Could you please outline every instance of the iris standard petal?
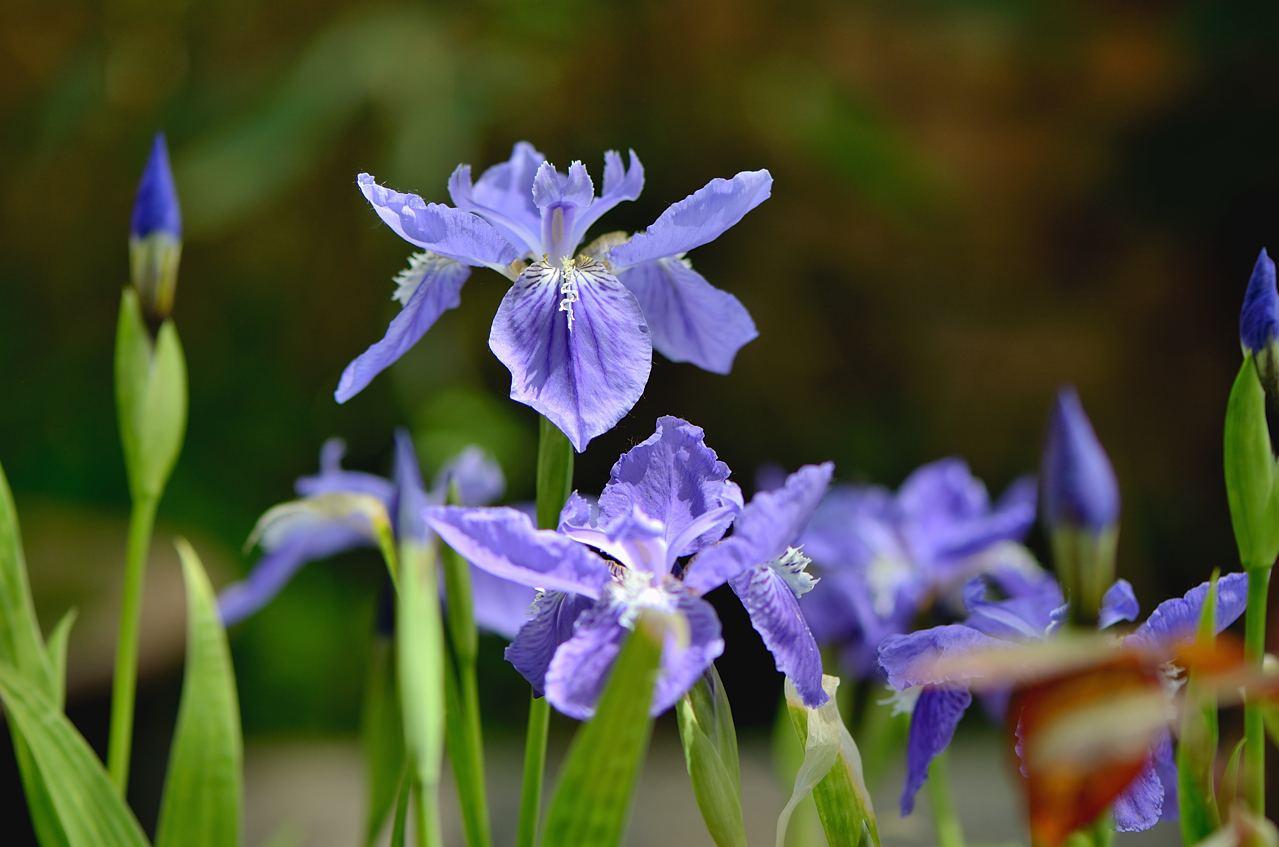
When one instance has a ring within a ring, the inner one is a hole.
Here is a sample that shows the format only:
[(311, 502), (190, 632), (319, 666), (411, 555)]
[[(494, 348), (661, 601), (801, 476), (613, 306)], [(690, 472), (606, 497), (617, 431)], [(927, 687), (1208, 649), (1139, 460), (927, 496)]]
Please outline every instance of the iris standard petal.
[(608, 431), (631, 409), (642, 393), (651, 368), (651, 340), (639, 306), (632, 295), (597, 260), (555, 267), (543, 261), (529, 266), (506, 294), (495, 317), (490, 336), (490, 348), (512, 373), (511, 398), (537, 409), (565, 433), (578, 452), (583, 451), (591, 439)]
[(1103, 597), (1097, 626), (1103, 630), (1121, 622), (1129, 622), (1135, 620), (1139, 614), (1140, 608), (1131, 584), (1126, 579), (1119, 579), (1106, 592)]
[(229, 626), (252, 615), (272, 600), (302, 566), (309, 562), (332, 556), (345, 551), (369, 545), (368, 535), (344, 522), (324, 525), (310, 525), (286, 537), (264, 555), (245, 579), (224, 589), (218, 597), (219, 612), (224, 624)]
[(691, 563), (684, 582), (700, 595), (711, 590), (751, 568), (779, 557), (799, 538), (826, 490), (833, 472), (833, 464), (828, 463), (805, 466), (789, 476), (782, 488), (757, 493), (734, 521), (732, 537), (702, 551)]
[(802, 613), (795, 593), (773, 567), (765, 565), (753, 568), (730, 581), (730, 585), (746, 608), (752, 624), (773, 656), (777, 669), (794, 684), (807, 707), (816, 709), (829, 699), (822, 687), (822, 663), (819, 649)]
[(416, 451), (411, 437), (407, 431), (401, 428), (396, 430), (394, 435), (395, 449), (393, 476), (395, 487), (395, 499), (389, 511), (394, 524), (396, 538), (402, 541), (409, 540), (424, 542), (431, 534), (425, 520), (425, 510), (432, 505), (424, 484)]
[(931, 761), (949, 745), (957, 726), (972, 700), (971, 694), (965, 689), (947, 688), (928, 686), (922, 690), (913, 710), (907, 745), (907, 774), (900, 801), (900, 812), (905, 817), (913, 811), (916, 795), (926, 780)]
[[(1144, 623), (1139, 626), (1130, 637), (1151, 646), (1168, 645), (1194, 636), (1210, 584), (1205, 582), (1187, 592), (1183, 597), (1170, 599), (1157, 606)], [(1219, 578), (1216, 612), (1216, 629), (1220, 632), (1235, 622), (1243, 613), (1246, 607), (1248, 584), (1248, 575), (1244, 573), (1232, 573)]]
[[(525, 610), (525, 620), (505, 652), (505, 657), (529, 683), (537, 696), (545, 696), (545, 681), (547, 670), (559, 646), (573, 636), (575, 622), (581, 614), (593, 607), (595, 601), (578, 594), (556, 591), (538, 592), (531, 608)], [(477, 601), (477, 623), (480, 608)]]
[(621, 202), (636, 200), (640, 195), (644, 185), (644, 170), (635, 152), (631, 150), (629, 154), (629, 168), (624, 164), (620, 155), (615, 151), (606, 151), (602, 191), (600, 196), (576, 215), (570, 241), (575, 244), (580, 243), (588, 230), (602, 216)]
[(500, 465), (484, 450), (475, 446), (468, 446), (444, 465), (434, 479), (432, 488), (441, 500), (447, 498), (451, 487), (456, 486), (459, 506), (479, 506), (488, 505), (500, 499), (505, 490), (505, 479)]
[(338, 438), (330, 438), (323, 445), (321, 451), (320, 474), (301, 477), (295, 482), (295, 490), (300, 497), (309, 497), (332, 493), (346, 493), (367, 494), (389, 505), (394, 495), (394, 487), (390, 480), (368, 472), (344, 470), (340, 463), (345, 452), (345, 442)]
[(683, 259), (663, 258), (636, 265), (621, 272), (619, 279), (633, 293), (640, 304), (651, 331), (655, 349), (672, 361), (690, 363), (714, 373), (725, 374), (730, 373), (735, 356), (741, 347), (758, 337), (758, 331), (748, 311), (735, 296), (713, 286)]
[[(658, 420), (655, 434), (624, 453), (613, 466), (609, 480), (598, 500), (599, 518), (606, 520), (629, 513), (635, 508), (662, 524), (667, 542), (673, 542), (691, 528), (696, 532), (681, 548), (670, 550), (671, 558), (689, 555), (718, 539), (718, 535), (696, 533), (701, 519), (740, 502), (740, 493), (729, 479), (730, 469), (706, 443), (703, 429), (676, 417), (664, 416)], [(719, 536), (727, 529), (727, 522), (720, 520)]]
[(966, 682), (961, 679), (952, 679), (936, 674), (936, 660), (946, 655), (961, 654), (974, 649), (996, 647), (1003, 642), (964, 625), (950, 624), (905, 634), (888, 635), (881, 643), (879, 649), (879, 662), (891, 687), (898, 690), (924, 685), (940, 685)]
[(418, 277), (415, 288), (405, 297), (401, 310), (391, 321), (383, 338), (376, 342), (347, 366), (340, 379), (335, 395), (337, 402), (343, 403), (360, 392), (380, 373), (396, 361), (418, 342), (444, 312), (460, 305), (460, 292), (471, 271), (464, 264), (439, 256), (428, 256), (405, 272)]
[(714, 179), (702, 188), (666, 209), (648, 229), (611, 251), (609, 258), (619, 268), (632, 267), (651, 260), (676, 256), (714, 240), (771, 195), (772, 178), (767, 170), (741, 172), (730, 179)]
[(515, 144), (508, 161), (490, 167), (472, 184), (470, 165), (459, 165), (450, 178), (449, 189), (452, 200), (459, 209), (479, 214), (504, 233), (512, 243), (525, 247), (531, 253), (540, 252), (540, 212), (533, 201), (532, 190), (534, 176), (546, 158), (528, 142), (521, 141)]
[(611, 579), (609, 567), (605, 560), (578, 543), (554, 531), (535, 529), (529, 517), (516, 509), (505, 507), (476, 508), (456, 507), (433, 507), (426, 511), (427, 522), (445, 542), (469, 562), (497, 576), (539, 589), (575, 592), (595, 598)]
[(503, 268), (522, 255), (501, 232), (476, 215), (441, 204), (429, 204), (417, 195), (398, 192), (378, 185), (371, 174), (363, 173), (357, 177), (359, 188), (383, 221), (404, 239), (424, 249), (467, 265)]

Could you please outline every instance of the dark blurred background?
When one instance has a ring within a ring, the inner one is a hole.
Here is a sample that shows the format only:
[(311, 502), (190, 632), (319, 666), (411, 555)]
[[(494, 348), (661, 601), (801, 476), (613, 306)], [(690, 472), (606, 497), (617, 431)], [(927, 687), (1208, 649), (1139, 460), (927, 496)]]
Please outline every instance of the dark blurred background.
[[(167, 538), (189, 534), (225, 583), (252, 563), (239, 550), (256, 517), (313, 468), (324, 437), (345, 436), (353, 466), (384, 470), (393, 426), (411, 425), (429, 466), (469, 441), (485, 445), (505, 463), (513, 499), (531, 498), (535, 414), (506, 400), (510, 377), (486, 348), (487, 329), (506, 284), (494, 274), (476, 273), (462, 301), (400, 365), (343, 408), (331, 399), (342, 366), (383, 333), (408, 247), (380, 223), (354, 187), (358, 170), (437, 201), (456, 162), (490, 165), (527, 138), (560, 165), (580, 157), (598, 177), (603, 149), (634, 147), (648, 170), (644, 197), (613, 212), (610, 223), (636, 230), (710, 178), (766, 166), (776, 178), (772, 199), (695, 258), (700, 271), (746, 303), (761, 329), (727, 379), (656, 358), (647, 393), (629, 417), (578, 460), (577, 486), (597, 491), (614, 459), (667, 412), (694, 420), (747, 485), (760, 465), (834, 459), (842, 477), (896, 483), (918, 463), (962, 454), (995, 491), (1036, 466), (1045, 413), (1056, 385), (1074, 382), (1115, 462), (1125, 498), (1121, 567), (1146, 607), (1236, 563), (1220, 471), (1221, 416), (1238, 357), (1237, 308), (1258, 248), (1279, 236), (1279, 99), (1274, 48), (1279, 12), (1274, 2), (946, 2), (773, 4), (749, 0), (606, 4), (572, 0), (474, 3), (46, 2), (11, 0), (0, 6), (0, 364), (0, 454), (23, 514), (34, 584), (46, 627), (70, 604), (85, 612), (73, 643), (73, 715), (95, 743), (102, 742), (127, 497), (114, 420), (111, 357), (118, 293), (127, 276), (127, 219), (152, 132), (167, 131), (187, 227), (176, 311), (190, 366), (191, 418), (184, 454), (163, 503), (147, 618), (137, 798), (144, 819), (154, 803), (179, 677), (182, 605)], [(356, 726), (379, 568), (371, 555), (307, 569), (273, 606), (233, 634), (246, 734), (254, 738), (343, 736)], [(765, 733), (780, 689), (767, 656), (730, 603), (720, 603), (730, 632), (724, 672), (743, 731)], [(484, 676), (495, 739), (519, 735), (526, 691), (491, 641)]]

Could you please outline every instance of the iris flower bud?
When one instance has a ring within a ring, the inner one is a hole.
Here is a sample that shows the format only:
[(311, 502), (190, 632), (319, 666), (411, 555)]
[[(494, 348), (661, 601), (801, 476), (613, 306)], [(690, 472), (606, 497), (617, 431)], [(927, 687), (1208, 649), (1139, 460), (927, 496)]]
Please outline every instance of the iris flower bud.
[(1224, 433), (1224, 459), (1227, 494), (1241, 562), (1247, 570), (1270, 568), (1279, 552), (1279, 497), (1276, 493), (1276, 445), (1279, 441), (1279, 298), (1274, 263), (1263, 248), (1257, 259), (1249, 281), (1240, 315), (1240, 340), (1244, 358), (1229, 396)]
[(1050, 418), (1042, 469), (1042, 491), (1043, 519), (1049, 534), (1059, 578), (1070, 600), (1072, 620), (1078, 623), (1090, 623), (1096, 619), (1104, 593), (1114, 580), (1115, 555), (1120, 507), (1118, 487), (1112, 466), (1093, 429), (1074, 389), (1067, 387), (1059, 391)]
[(131, 219), (130, 236), (130, 264), (132, 284), (138, 292), (144, 309), (149, 318), (157, 324), (167, 318), (172, 309), (181, 252), (181, 214), (164, 135), (160, 133), (155, 136), (151, 153), (139, 184)]

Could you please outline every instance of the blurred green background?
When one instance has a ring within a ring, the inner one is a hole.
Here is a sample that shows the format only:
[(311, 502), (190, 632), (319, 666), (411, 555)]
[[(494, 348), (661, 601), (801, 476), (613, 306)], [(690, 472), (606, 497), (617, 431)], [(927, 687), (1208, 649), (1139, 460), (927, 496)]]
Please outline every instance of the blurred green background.
[[(142, 753), (157, 760), (139, 771), (139, 804), (152, 804), (176, 691), (182, 607), (165, 540), (178, 530), (195, 538), (225, 583), (252, 563), (239, 550), (258, 513), (288, 495), (329, 434), (347, 438), (352, 466), (385, 469), (392, 426), (410, 424), (429, 465), (468, 441), (484, 444), (504, 461), (513, 499), (530, 498), (536, 417), (505, 399), (510, 379), (484, 343), (504, 282), (477, 272), (462, 301), (400, 365), (343, 408), (331, 399), (342, 366), (381, 334), (393, 311), (391, 278), (409, 253), (354, 190), (358, 170), (437, 201), (456, 162), (490, 165), (527, 138), (560, 165), (579, 157), (597, 174), (603, 149), (634, 147), (648, 170), (644, 197), (613, 212), (609, 222), (636, 230), (709, 178), (767, 166), (776, 180), (772, 199), (695, 258), (703, 274), (744, 301), (761, 329), (728, 379), (656, 358), (647, 393), (628, 418), (578, 460), (577, 485), (597, 491), (615, 457), (668, 412), (696, 421), (747, 486), (759, 465), (834, 459), (841, 476), (895, 483), (919, 462), (963, 454), (994, 490), (1036, 466), (1045, 411), (1057, 384), (1076, 383), (1117, 468), (1125, 499), (1121, 567), (1147, 606), (1235, 562), (1220, 472), (1220, 419), (1238, 359), (1236, 311), (1257, 250), (1279, 232), (1279, 96), (1273, 59), (1279, 9), (1273, 2), (941, 2), (776, 4), (747, 0), (652, 2), (305, 3), (9, 0), (0, 7), (0, 364), (0, 454), (25, 518), (33, 578), (46, 623), (72, 602), (100, 620), (77, 631), (76, 718), (96, 742), (105, 738), (106, 677), (127, 500), (114, 419), (110, 357), (133, 192), (154, 130), (167, 130), (187, 227), (176, 311), (190, 366), (191, 419), (185, 450), (163, 505), (147, 619), (150, 656), (140, 709)], [(304, 572), (269, 610), (233, 633), (247, 734), (328, 736), (354, 730), (379, 574), (374, 557), (354, 555)], [(746, 732), (767, 727), (779, 689), (768, 658), (734, 609), (722, 602), (730, 639), (723, 672)], [(484, 680), (497, 736), (519, 733), (525, 690), (490, 642)]]

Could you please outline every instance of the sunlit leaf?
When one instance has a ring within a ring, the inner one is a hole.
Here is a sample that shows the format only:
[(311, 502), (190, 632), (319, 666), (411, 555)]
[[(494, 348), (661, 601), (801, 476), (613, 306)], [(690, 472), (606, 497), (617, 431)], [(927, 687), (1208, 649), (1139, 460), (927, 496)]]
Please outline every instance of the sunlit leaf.
[(659, 617), (647, 612), (640, 617), (617, 658), (593, 718), (579, 729), (566, 757), (547, 815), (543, 844), (559, 847), (613, 847), (622, 841), (636, 783), (647, 747), (652, 725), (649, 709), (661, 655), (666, 623)]
[(404, 746), (399, 694), (395, 684), (395, 661), (393, 645), (388, 639), (379, 638), (374, 642), (366, 685), (361, 734), (361, 741), (365, 767), (366, 797), (365, 844), (371, 844), (376, 841), (392, 811), (403, 778), (404, 764)]
[[(443, 638), (435, 563), (427, 546), (407, 542), (401, 549), (401, 577), (397, 594), (396, 631), (396, 652), (405, 748), (414, 788), (424, 796), (438, 793), (444, 746), (444, 667)], [(426, 821), (427, 826), (438, 828), (438, 820)], [(426, 807), (435, 808), (438, 803), (428, 802)]]
[(238, 699), (228, 643), (217, 610), (216, 598), (197, 554), (185, 540), (179, 538), (177, 546), (183, 568), (187, 598), (187, 644), (185, 674), (157, 829), (157, 847), (233, 847), (241, 841), (243, 794), (243, 761)]
[(791, 816), (801, 801), (811, 793), (829, 845), (833, 847), (855, 847), (862, 844), (880, 845), (876, 815), (864, 780), (860, 754), (838, 711), (837, 700), (838, 678), (826, 674), (823, 678), (823, 687), (829, 697), (828, 703), (816, 709), (806, 708), (792, 683), (786, 682), (786, 701), (793, 725), (804, 746), (805, 754), (796, 776), (792, 793), (778, 820), (776, 844), (783, 847)]

